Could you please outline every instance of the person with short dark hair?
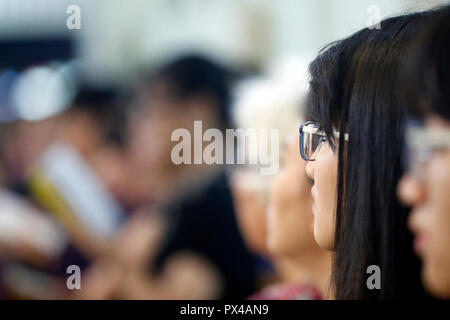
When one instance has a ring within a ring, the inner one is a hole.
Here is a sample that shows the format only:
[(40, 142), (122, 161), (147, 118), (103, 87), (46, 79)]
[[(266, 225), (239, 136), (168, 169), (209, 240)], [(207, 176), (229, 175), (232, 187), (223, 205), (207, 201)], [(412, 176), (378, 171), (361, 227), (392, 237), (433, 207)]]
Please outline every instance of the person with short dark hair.
[(186, 129), (194, 139), (194, 121), (201, 121), (203, 129), (215, 128), (224, 131), (225, 128), (231, 128), (229, 117), (230, 84), (231, 74), (226, 68), (211, 60), (197, 55), (189, 55), (177, 59), (163, 66), (144, 80), (137, 98), (137, 111), (130, 119), (130, 163), (138, 169), (139, 175), (133, 182), (142, 186), (142, 200), (147, 201), (160, 208), (169, 221), (170, 231), (167, 235), (156, 261), (157, 269), (164, 269), (164, 265), (177, 253), (190, 252), (207, 259), (211, 266), (217, 270), (221, 279), (217, 279), (223, 289), (218, 296), (209, 298), (244, 298), (254, 291), (256, 276), (253, 263), (253, 258), (247, 249), (238, 230), (228, 178), (223, 166), (219, 164), (186, 164), (176, 165), (172, 160), (171, 151), (175, 144), (170, 138), (175, 129)]

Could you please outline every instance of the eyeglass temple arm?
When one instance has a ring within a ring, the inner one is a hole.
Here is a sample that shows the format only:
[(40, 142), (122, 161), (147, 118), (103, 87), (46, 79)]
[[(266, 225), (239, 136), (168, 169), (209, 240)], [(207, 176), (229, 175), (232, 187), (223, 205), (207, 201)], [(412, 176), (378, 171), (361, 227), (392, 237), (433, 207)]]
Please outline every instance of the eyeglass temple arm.
[[(325, 135), (326, 134), (322, 131), (314, 128), (308, 127), (307, 128), (306, 126), (302, 128), (302, 131), (306, 133), (317, 134), (321, 135)], [(333, 131), (333, 135), (337, 138), (341, 137), (340, 136), (340, 133), (337, 131)], [(347, 141), (348, 141), (349, 137), (350, 136), (346, 133), (344, 136), (344, 140)]]

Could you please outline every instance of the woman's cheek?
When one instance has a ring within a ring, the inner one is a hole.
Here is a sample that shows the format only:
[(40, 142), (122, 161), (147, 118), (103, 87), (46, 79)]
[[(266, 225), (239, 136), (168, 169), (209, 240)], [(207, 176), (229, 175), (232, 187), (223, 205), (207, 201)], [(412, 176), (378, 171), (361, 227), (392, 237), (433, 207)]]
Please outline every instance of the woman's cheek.
[(334, 250), (334, 226), (330, 223), (328, 219), (324, 218), (318, 211), (314, 218), (314, 237), (318, 245), (324, 249), (329, 250)]
[(316, 169), (316, 179), (315, 183), (317, 184), (316, 204), (317, 208), (316, 216), (317, 222), (317, 230), (314, 231), (321, 240), (322, 244), (321, 246), (332, 251), (334, 248), (335, 226), (335, 218), (337, 195), (337, 155), (332, 150), (330, 146), (326, 143), (323, 147), (317, 160)]
[(450, 153), (440, 155), (436, 160), (431, 163), (428, 178), (430, 190), (428, 194), (428, 217), (430, 221), (430, 225), (429, 230), (433, 230), (430, 236), (429, 253), (427, 257), (432, 270), (432, 275), (438, 284), (442, 287), (441, 291), (446, 291), (447, 296), (450, 297), (450, 209)]

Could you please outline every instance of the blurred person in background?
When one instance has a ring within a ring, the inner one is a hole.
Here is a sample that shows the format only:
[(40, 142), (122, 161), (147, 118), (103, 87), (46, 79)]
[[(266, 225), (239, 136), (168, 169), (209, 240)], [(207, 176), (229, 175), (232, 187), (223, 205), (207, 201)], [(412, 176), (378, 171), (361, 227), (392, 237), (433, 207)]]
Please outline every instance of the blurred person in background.
[(42, 152), (33, 165), (27, 182), (32, 198), (44, 208), (55, 215), (65, 227), (75, 244), (87, 259), (91, 259), (104, 254), (108, 246), (108, 239), (114, 236), (123, 221), (125, 210), (123, 204), (127, 200), (121, 191), (126, 189), (119, 184), (125, 182), (127, 168), (122, 158), (120, 140), (121, 123), (113, 123), (121, 118), (116, 104), (117, 94), (116, 89), (91, 86), (81, 83), (73, 101), (67, 110), (57, 116), (56, 123), (52, 131), (52, 140)]
[(445, 299), (450, 299), (450, 114), (450, 9), (448, 5), (431, 23), (412, 46), (410, 54), (403, 68), (402, 83), (404, 92), (409, 102), (410, 109), (416, 120), (412, 121), (407, 136), (409, 169), (399, 183), (398, 192), (399, 196), (403, 203), (412, 207), (412, 213), (409, 219), (409, 225), (415, 237), (414, 242), (414, 249), (423, 261), (422, 278), (427, 288), (432, 294)]
[[(2, 149), (5, 168), (11, 168), (12, 160), (18, 159), (17, 174), (7, 180), (8, 186), (16, 195), (31, 200), (33, 210), (48, 212), (44, 217), (53, 221), (61, 235), (62, 240), (53, 239), (50, 232), (48, 238), (54, 240), (61, 247), (50, 263), (27, 263), (23, 265), (8, 263), (4, 276), (12, 294), (32, 298), (62, 298), (70, 296), (65, 284), (66, 270), (69, 265), (77, 265), (83, 270), (91, 261), (100, 257), (111, 255), (112, 249), (110, 242), (119, 233), (128, 205), (132, 202), (129, 197), (132, 186), (126, 186), (126, 178), (128, 170), (123, 157), (122, 146), (122, 134), (124, 127), (120, 122), (121, 116), (117, 99), (119, 94), (116, 88), (96, 87), (83, 81), (79, 82), (72, 96), (56, 108), (51, 104), (61, 96), (70, 95), (70, 89), (60, 83), (56, 86), (62, 92), (54, 92), (48, 88), (55, 88), (54, 76), (45, 81), (31, 81), (44, 74), (53, 74), (42, 67), (35, 67), (24, 71), (19, 84), (15, 86), (14, 94), (19, 102), (36, 101), (26, 109), (18, 103), (25, 118), (10, 124), (14, 129)], [(14, 215), (16, 219), (20, 217), (19, 213), (25, 211), (17, 206)], [(20, 223), (21, 229), (26, 229), (32, 220), (30, 216), (27, 223)], [(30, 281), (16, 281), (18, 277), (25, 278)], [(14, 246), (22, 244), (18, 239)], [(14, 203), (12, 199), (6, 203)]]
[[(305, 162), (298, 158), (298, 137), (297, 128), (307, 89), (306, 80), (306, 69), (302, 63), (296, 59), (288, 59), (278, 64), (263, 78), (244, 81), (237, 91), (237, 97), (234, 109), (234, 117), (238, 127), (246, 129), (253, 128), (270, 130), (275, 129), (279, 131), (280, 155), (280, 171), (274, 176), (264, 176), (255, 168), (248, 165), (236, 170), (233, 177), (233, 192), (235, 199), (239, 224), (244, 237), (252, 250), (274, 263), (276, 277), (271, 280), (276, 283), (251, 296), (250, 299), (319, 299), (326, 296), (331, 272), (331, 254), (317, 246), (314, 240), (312, 228), (311, 196), (309, 190), (311, 185), (304, 172)], [(250, 140), (249, 145), (267, 143), (256, 138), (256, 141)], [(269, 145), (268, 149), (274, 152), (275, 146)]]
[(313, 230), (312, 198), (310, 192), (311, 184), (305, 174), (305, 162), (298, 159), (298, 150), (299, 142), (297, 128), (295, 134), (291, 134), (285, 141), (282, 152), (281, 168), (272, 185), (267, 213), (267, 246), (273, 257), (280, 275), (280, 283), (267, 288), (251, 298), (258, 299), (274, 299), (319, 300), (327, 297), (331, 271), (331, 253), (319, 247), (314, 239)]
[[(239, 152), (245, 154), (247, 164), (235, 168), (232, 177), (232, 190), (238, 225), (248, 248), (257, 255), (258, 281), (258, 288), (262, 287), (275, 280), (275, 270), (270, 261), (270, 255), (267, 245), (267, 230), (266, 215), (270, 186), (275, 175), (262, 175), (260, 171), (261, 165), (250, 165), (249, 156), (249, 147), (266, 148), (271, 154), (278, 147), (257, 135), (249, 136), (249, 140), (237, 146)], [(267, 130), (265, 134), (269, 135), (269, 130), (277, 130), (282, 139), (287, 135), (286, 128), (293, 120), (290, 116), (292, 110), (298, 108), (299, 95), (297, 91), (289, 92), (280, 80), (282, 71), (277, 70), (276, 75), (271, 74), (254, 78), (246, 79), (236, 86), (233, 108), (233, 119), (237, 127), (244, 130)]]
[[(232, 128), (229, 112), (231, 76), (230, 71), (203, 56), (192, 55), (181, 57), (162, 66), (142, 83), (137, 99), (137, 111), (131, 115), (129, 126), (130, 130), (129, 163), (137, 169), (137, 175), (133, 180), (140, 188), (141, 200), (152, 204), (168, 222), (169, 231), (161, 241), (161, 247), (153, 262), (152, 270), (157, 273), (178, 253), (190, 253), (189, 265), (203, 265), (198, 270), (198, 287), (206, 286), (221, 288), (217, 293), (209, 298), (242, 298), (247, 296), (254, 290), (255, 278), (253, 259), (245, 246), (237, 226), (229, 183), (224, 167), (220, 165), (194, 164), (175, 165), (171, 158), (171, 150), (175, 144), (171, 139), (172, 131), (181, 128), (187, 129), (194, 137), (193, 126), (196, 120), (202, 121), (202, 130)], [(210, 277), (201, 277), (201, 273), (216, 275), (213, 282)]]
[[(246, 130), (277, 130), (281, 141), (289, 134), (289, 127), (294, 126), (300, 102), (305, 91), (300, 84), (305, 81), (301, 76), (304, 72), (298, 62), (293, 60), (282, 63), (277, 63), (266, 75), (243, 80), (235, 89), (233, 109), (233, 119), (238, 128)], [(237, 146), (239, 152), (245, 154), (247, 164), (234, 169), (232, 181), (234, 199), (237, 210), (237, 216), (240, 229), (249, 248), (263, 256), (268, 254), (266, 242), (266, 213), (269, 191), (274, 175), (262, 175), (260, 171), (261, 165), (250, 165), (250, 148), (256, 145), (258, 149), (265, 148), (273, 155), (279, 146), (274, 145), (256, 135), (255, 137), (249, 136), (249, 141)]]

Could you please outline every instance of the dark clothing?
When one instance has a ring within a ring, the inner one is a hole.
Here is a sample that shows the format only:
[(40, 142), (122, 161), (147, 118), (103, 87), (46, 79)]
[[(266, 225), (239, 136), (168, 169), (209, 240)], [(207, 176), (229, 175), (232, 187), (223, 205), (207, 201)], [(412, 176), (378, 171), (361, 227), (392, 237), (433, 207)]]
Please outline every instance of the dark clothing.
[(186, 198), (167, 210), (172, 221), (172, 230), (168, 234), (166, 245), (160, 253), (157, 264), (161, 266), (172, 253), (187, 250), (200, 254), (209, 259), (217, 268), (221, 272), (224, 279), (224, 290), (222, 298), (226, 299), (235, 298), (245, 298), (255, 291), (256, 271), (254, 264), (254, 259), (247, 249), (240, 234), (236, 220), (230, 187), (226, 175), (221, 173), (199, 192)]

